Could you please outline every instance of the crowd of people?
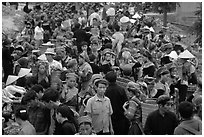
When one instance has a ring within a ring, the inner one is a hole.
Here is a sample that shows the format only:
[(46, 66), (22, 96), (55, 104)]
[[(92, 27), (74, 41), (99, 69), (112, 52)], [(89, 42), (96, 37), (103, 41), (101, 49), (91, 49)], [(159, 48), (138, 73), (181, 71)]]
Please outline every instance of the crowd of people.
[[(114, 5), (114, 3), (77, 3), (73, 3), (38, 3), (30, 10), (28, 2), (22, 10), (26, 12), (25, 27), (14, 39), (9, 38), (6, 34), (2, 34), (2, 121), (2, 131), (4, 135), (115, 135), (188, 135), (193, 135), (202, 134), (202, 80), (197, 76), (198, 61), (192, 50), (183, 45), (180, 34), (168, 34), (168, 27), (163, 27), (156, 31), (154, 20), (149, 18), (135, 8), (128, 8), (129, 5)], [(144, 121), (144, 113), (142, 104), (156, 105), (156, 110), (152, 110)]]

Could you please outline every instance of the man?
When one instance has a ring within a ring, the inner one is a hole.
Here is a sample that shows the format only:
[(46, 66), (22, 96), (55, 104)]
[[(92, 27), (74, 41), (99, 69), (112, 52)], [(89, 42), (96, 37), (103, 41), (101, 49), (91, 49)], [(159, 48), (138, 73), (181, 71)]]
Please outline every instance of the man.
[(202, 132), (202, 122), (199, 120), (193, 118), (193, 110), (194, 108), (192, 103), (186, 101), (179, 103), (178, 110), (180, 115), (182, 119), (182, 122), (178, 125), (174, 131), (174, 135), (195, 135), (200, 134), (201, 136)]
[(76, 42), (78, 53), (81, 53), (82, 51), (81, 47), (81, 43), (82, 41), (86, 41), (87, 35), (85, 31), (81, 29), (81, 26), (78, 22), (76, 25), (75, 23), (75, 27), (76, 31), (75, 29), (73, 38), (76, 38)]
[(113, 108), (113, 113), (111, 117), (113, 126), (114, 134), (117, 135), (127, 135), (128, 133), (129, 126), (129, 122), (127, 118), (124, 115), (123, 105), (128, 99), (126, 94), (125, 89), (116, 84), (117, 74), (115, 72), (111, 71), (107, 73), (105, 77), (108, 81), (109, 82), (109, 86), (108, 86), (105, 94), (109, 99), (110, 97), (111, 104)]
[(2, 65), (4, 74), (3, 77), (3, 82), (7, 82), (6, 81), (8, 77), (8, 75), (12, 75), (13, 73), (13, 68), (14, 66), (13, 61), (13, 57), (11, 55), (13, 51), (12, 50), (10, 46), (11, 44), (10, 40), (6, 39), (2, 44), (3, 44), (2, 53)]
[(108, 135), (113, 134), (113, 129), (111, 120), (111, 116), (113, 112), (112, 107), (110, 101), (110, 99), (103, 94), (105, 93), (108, 83), (105, 79), (97, 79), (94, 84), (95, 84), (96, 88), (96, 95), (92, 97), (88, 100), (87, 105), (85, 109), (85, 112), (92, 118), (93, 122), (93, 127), (97, 134), (98, 135)]
[(150, 135), (172, 135), (174, 132), (174, 130), (178, 124), (178, 121), (176, 115), (172, 112), (170, 110), (171, 106), (170, 97), (166, 95), (161, 95), (157, 100), (158, 108), (159, 106), (158, 110), (156, 110), (150, 113), (147, 118), (146, 121), (144, 129), (144, 133)]

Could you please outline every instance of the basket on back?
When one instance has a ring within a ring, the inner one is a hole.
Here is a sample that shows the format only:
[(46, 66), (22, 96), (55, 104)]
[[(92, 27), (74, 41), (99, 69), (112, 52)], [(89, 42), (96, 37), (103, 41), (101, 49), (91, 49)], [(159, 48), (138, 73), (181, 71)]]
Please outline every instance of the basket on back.
[(154, 99), (148, 99), (148, 101), (147, 99), (145, 103), (141, 103), (142, 111), (142, 123), (143, 127), (144, 127), (147, 117), (150, 113), (158, 109), (158, 105), (156, 104), (156, 100)]

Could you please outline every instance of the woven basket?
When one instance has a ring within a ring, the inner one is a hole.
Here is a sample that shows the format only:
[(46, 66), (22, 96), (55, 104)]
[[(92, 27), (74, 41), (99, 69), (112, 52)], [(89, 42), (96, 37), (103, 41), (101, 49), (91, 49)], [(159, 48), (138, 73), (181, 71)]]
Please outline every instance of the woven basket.
[(141, 104), (142, 110), (142, 123), (143, 127), (144, 127), (147, 117), (150, 113), (158, 109), (158, 108), (157, 104), (150, 103), (152, 104), (148, 103), (143, 103)]

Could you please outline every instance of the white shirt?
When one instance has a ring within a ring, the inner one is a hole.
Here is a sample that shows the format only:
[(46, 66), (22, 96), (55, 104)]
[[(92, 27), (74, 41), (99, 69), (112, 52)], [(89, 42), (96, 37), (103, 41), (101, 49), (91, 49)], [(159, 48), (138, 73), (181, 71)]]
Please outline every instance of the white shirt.
[(44, 32), (43, 28), (41, 28), (38, 26), (36, 26), (34, 32), (34, 36), (35, 40), (42, 40), (43, 38), (43, 32)]

